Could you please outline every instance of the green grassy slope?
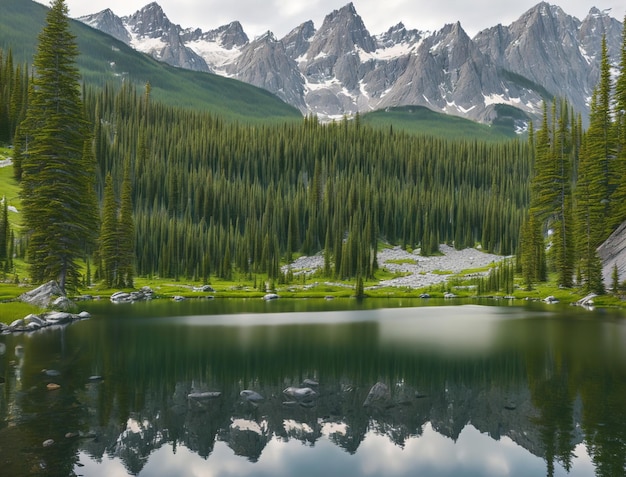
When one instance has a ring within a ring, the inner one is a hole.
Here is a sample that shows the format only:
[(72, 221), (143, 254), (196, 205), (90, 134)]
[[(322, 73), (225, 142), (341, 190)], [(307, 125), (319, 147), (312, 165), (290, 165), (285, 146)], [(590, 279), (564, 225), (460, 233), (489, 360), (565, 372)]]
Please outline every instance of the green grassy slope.
[[(85, 83), (94, 85), (117, 84), (129, 80), (138, 86), (140, 92), (148, 80), (152, 87), (152, 97), (168, 104), (199, 109), (206, 109), (223, 118), (243, 122), (283, 122), (287, 120), (296, 120), (302, 117), (299, 111), (265, 90), (237, 81), (210, 74), (189, 71), (168, 66), (138, 52), (107, 35), (76, 21), (72, 21), (72, 30), (76, 34), (78, 46), (81, 53), (78, 64)], [(32, 63), (38, 36), (44, 24), (47, 7), (29, 0), (0, 0), (0, 49), (12, 51), (15, 64)]]
[(363, 123), (375, 127), (388, 128), (392, 125), (394, 129), (412, 133), (421, 134), (449, 139), (472, 139), (488, 141), (497, 141), (508, 140), (517, 136), (514, 131), (512, 120), (507, 120), (511, 112), (507, 110), (507, 119), (497, 120), (491, 126), (458, 117), (436, 112), (422, 106), (403, 106), (374, 111), (361, 116)]

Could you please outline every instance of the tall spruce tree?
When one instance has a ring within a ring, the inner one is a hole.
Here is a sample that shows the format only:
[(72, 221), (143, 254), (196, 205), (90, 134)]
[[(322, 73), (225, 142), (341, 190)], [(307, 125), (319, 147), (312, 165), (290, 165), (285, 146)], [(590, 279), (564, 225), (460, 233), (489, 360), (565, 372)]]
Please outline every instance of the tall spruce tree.
[(104, 281), (107, 287), (111, 287), (117, 283), (118, 262), (119, 258), (118, 254), (119, 240), (118, 231), (117, 212), (118, 208), (111, 173), (106, 176), (105, 182), (101, 224), (99, 240), (99, 254), (102, 265), (99, 275)]
[(615, 82), (615, 95), (614, 99), (615, 107), (614, 115), (616, 125), (617, 147), (615, 162), (615, 169), (614, 178), (616, 181), (616, 187), (611, 196), (612, 210), (612, 217), (611, 224), (612, 228), (618, 227), (626, 218), (626, 28), (623, 32), (620, 62), (620, 73)]
[(133, 216), (132, 191), (132, 181), (129, 160), (125, 165), (122, 186), (118, 224), (119, 250), (118, 252), (119, 262), (118, 286), (133, 288), (134, 284), (135, 241), (135, 228)]
[(38, 283), (48, 280), (57, 280), (61, 288), (74, 287), (80, 283), (79, 259), (95, 240), (96, 224), (92, 208), (94, 203), (95, 162), (93, 156), (85, 157), (83, 153), (84, 140), (90, 137), (88, 124), (84, 117), (78, 70), (75, 64), (78, 52), (74, 35), (70, 32), (67, 7), (63, 0), (53, 0), (43, 29), (39, 36), (37, 51), (33, 62), (35, 73), (25, 119), (21, 124), (18, 153), (21, 159), (21, 192), (24, 228), (29, 237), (28, 256), (31, 278)]

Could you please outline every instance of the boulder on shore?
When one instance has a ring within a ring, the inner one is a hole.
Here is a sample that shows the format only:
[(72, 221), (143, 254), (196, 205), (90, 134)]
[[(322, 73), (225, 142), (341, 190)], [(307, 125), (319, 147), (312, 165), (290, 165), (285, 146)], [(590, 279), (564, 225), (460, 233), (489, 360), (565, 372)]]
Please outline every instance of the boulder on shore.
[(43, 308), (49, 308), (56, 299), (60, 297), (65, 297), (65, 293), (61, 289), (56, 281), (50, 281), (35, 289), (24, 293), (18, 297), (20, 301)]

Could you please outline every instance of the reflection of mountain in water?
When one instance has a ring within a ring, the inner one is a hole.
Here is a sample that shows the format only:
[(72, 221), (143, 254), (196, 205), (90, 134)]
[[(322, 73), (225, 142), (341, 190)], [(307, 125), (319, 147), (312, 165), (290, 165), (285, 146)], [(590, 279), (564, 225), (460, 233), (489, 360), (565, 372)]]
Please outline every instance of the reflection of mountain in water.
[[(401, 448), (411, 439), (420, 439), (427, 427), (455, 441), (468, 424), (496, 440), (506, 437), (546, 461), (549, 476), (558, 461), (567, 471), (577, 444), (584, 442), (599, 476), (625, 475), (626, 449), (626, 410), (622, 404), (626, 391), (626, 359), (614, 329), (588, 321), (568, 321), (566, 326), (553, 319), (536, 320), (511, 320), (498, 334), (499, 345), (470, 354), (457, 355), (419, 347), (381, 345), (377, 322), (303, 326), (198, 328), (182, 326), (141, 326), (94, 320), (66, 330), (63, 335), (47, 334), (27, 339), (7, 337), (7, 350), (23, 344), (20, 356), (0, 356), (0, 373), (6, 380), (0, 395), (0, 458), (7, 449), (28, 450), (21, 468), (14, 459), (8, 475), (69, 475), (79, 451), (98, 462), (117, 456), (130, 474), (139, 474), (157, 448), (182, 446), (209, 460), (221, 441), (245, 461), (257, 462), (273, 440), (298, 442), (312, 447), (325, 440), (353, 455), (372, 434), (383, 436)], [(53, 367), (60, 370), (60, 390), (46, 392), (47, 379), (40, 370)], [(283, 392), (287, 387), (312, 389), (304, 398)], [(54, 455), (40, 444), (47, 438), (55, 438)], [(66, 439), (65, 433), (79, 431), (84, 438)], [(92, 374), (104, 375), (104, 381), (87, 382)], [(252, 393), (241, 395), (242, 390), (255, 391), (264, 399), (251, 399)]]
[[(428, 422), (439, 433), (456, 441), (464, 427), (470, 424), (498, 441), (504, 435), (536, 455), (546, 458), (541, 425), (541, 411), (534, 406), (528, 386), (514, 383), (501, 387), (488, 384), (458, 385), (443, 381), (441, 386), (416, 387), (402, 382), (387, 383), (388, 395), (366, 406), (370, 385), (356, 385), (345, 379), (321, 383), (316, 388), (316, 398), (306, 403), (293, 402), (284, 394), (282, 385), (257, 385), (254, 389), (266, 398), (262, 402), (251, 403), (242, 398), (238, 389), (225, 389), (219, 397), (192, 400), (188, 397), (197, 383), (178, 383), (171, 395), (160, 403), (154, 396), (147, 396), (143, 409), (118, 426), (97, 426), (96, 421), (90, 423), (90, 429), (99, 436), (98, 445), (86, 442), (83, 449), (96, 459), (115, 456), (121, 458), (130, 473), (137, 474), (155, 449), (169, 443), (175, 448), (181, 444), (204, 458), (209, 458), (217, 440), (226, 443), (236, 454), (256, 463), (272, 438), (283, 441), (296, 440), (313, 447), (320, 439), (326, 438), (349, 453), (355, 453), (369, 431), (384, 436), (402, 448), (409, 438), (419, 437)], [(571, 429), (581, 429), (580, 399), (567, 425)], [(581, 432), (575, 432), (568, 443), (570, 450), (583, 440)], [(206, 383), (204, 389), (219, 389), (218, 384)]]

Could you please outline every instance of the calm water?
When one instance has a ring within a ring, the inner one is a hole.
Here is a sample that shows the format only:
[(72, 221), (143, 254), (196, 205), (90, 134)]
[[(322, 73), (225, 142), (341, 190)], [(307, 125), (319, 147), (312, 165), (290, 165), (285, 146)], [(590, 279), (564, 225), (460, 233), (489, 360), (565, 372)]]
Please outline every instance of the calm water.
[[(95, 317), (60, 329), (26, 335), (0, 336), (0, 475), (85, 476), (382, 476), (622, 476), (626, 474), (626, 319), (571, 309), (480, 306), (417, 306), (418, 301), (282, 300), (266, 303), (261, 300), (197, 301), (116, 305), (98, 301), (85, 306)], [(287, 388), (310, 387), (307, 399), (295, 399), (282, 392)], [(264, 397), (254, 402), (240, 395), (246, 389)], [(47, 390), (49, 382), (61, 385), (58, 390)], [(207, 392), (219, 392), (219, 397), (207, 398)]]

